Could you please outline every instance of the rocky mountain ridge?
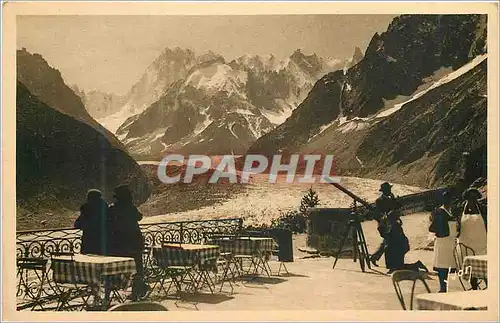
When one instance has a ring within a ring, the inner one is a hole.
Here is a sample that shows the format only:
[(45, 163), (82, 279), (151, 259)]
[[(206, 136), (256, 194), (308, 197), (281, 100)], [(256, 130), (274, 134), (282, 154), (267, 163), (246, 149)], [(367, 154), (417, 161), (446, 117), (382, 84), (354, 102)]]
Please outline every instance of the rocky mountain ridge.
[(137, 163), (127, 152), (124, 146), (113, 135), (94, 120), (86, 110), (80, 98), (65, 84), (60, 72), (48, 64), (41, 55), (29, 53), (25, 50), (20, 50), (17, 57), (16, 134), (16, 178), (17, 224), (20, 229), (40, 228), (40, 223), (48, 226), (61, 224), (61, 217), (73, 216), (85, 200), (87, 189), (99, 188), (110, 202), (114, 186), (127, 182), (132, 190), (137, 203), (145, 202), (150, 193), (149, 181)]
[(286, 120), (297, 105), (302, 101), (317, 79), (332, 69), (342, 68), (347, 62), (323, 59), (314, 54), (306, 56), (301, 50), (297, 50), (286, 60), (280, 61), (271, 55), (267, 57), (247, 55), (227, 63), (221, 56), (212, 53), (203, 56), (188, 70), (183, 78), (174, 82), (159, 99), (140, 114), (131, 116), (115, 132), (137, 158), (157, 158), (168, 152), (216, 154), (243, 154), (255, 140)]
[[(347, 70), (329, 73), (318, 81), (305, 99), (286, 122), (257, 140), (246, 153), (259, 153), (267, 155), (308, 151), (333, 152), (339, 157), (339, 169), (343, 169), (347, 174), (376, 176), (376, 178), (388, 176), (398, 178), (406, 184), (430, 186), (453, 180), (454, 175), (439, 172), (420, 178), (414, 174), (419, 174), (417, 167), (411, 170), (405, 169), (407, 176), (398, 176), (402, 169), (399, 164), (403, 158), (402, 151), (411, 155), (413, 144), (436, 138), (422, 137), (420, 142), (417, 137), (408, 138), (400, 143), (396, 140), (386, 140), (385, 145), (398, 151), (396, 160), (392, 159), (394, 170), (388, 170), (389, 165), (375, 163), (376, 153), (366, 156), (368, 150), (365, 143), (363, 151), (357, 149), (362, 142), (380, 142), (371, 137), (381, 133), (368, 131), (376, 124), (383, 124), (396, 120), (392, 115), (399, 115), (401, 108), (420, 109), (417, 103), (430, 97), (437, 100), (438, 96), (423, 93), (429, 88), (448, 82), (437, 82), (474, 59), (479, 61), (486, 50), (486, 17), (479, 15), (403, 15), (394, 19), (385, 33), (374, 35), (361, 61)], [(441, 89), (430, 92), (442, 91), (455, 97), (467, 96), (465, 89), (457, 85), (454, 93), (449, 84)], [(413, 128), (412, 119), (397, 119), (393, 127), (404, 125), (408, 129)], [(428, 161), (428, 167), (438, 165), (439, 160)], [(449, 102), (447, 108), (457, 105), (461, 107), (460, 102)], [(402, 105), (412, 98), (421, 99)], [(430, 102), (425, 109), (436, 108)], [(390, 129), (386, 136), (392, 135), (395, 129)], [(477, 127), (484, 125), (476, 119)], [(406, 111), (406, 116), (416, 116)], [(471, 137), (461, 137), (464, 142)], [(449, 172), (456, 172), (455, 168), (451, 167)], [(472, 112), (464, 110), (464, 116)], [(418, 109), (414, 114), (419, 115)]]

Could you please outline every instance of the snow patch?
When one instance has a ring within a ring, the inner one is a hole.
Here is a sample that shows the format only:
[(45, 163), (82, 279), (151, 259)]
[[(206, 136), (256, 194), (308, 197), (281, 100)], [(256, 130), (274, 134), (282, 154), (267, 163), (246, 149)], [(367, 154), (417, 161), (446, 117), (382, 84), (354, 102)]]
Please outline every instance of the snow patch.
[(339, 130), (343, 133), (345, 133), (353, 131), (358, 131), (363, 129), (367, 127), (368, 126), (368, 122), (361, 120), (354, 120), (354, 117), (350, 122), (346, 123), (341, 127), (337, 130)]
[(336, 122), (339, 120), (337, 119), (335, 119), (335, 120), (325, 125), (323, 125), (318, 129), (320, 130), (307, 141), (309, 142), (311, 141), (315, 138), (320, 135), (330, 127)]
[(136, 115), (136, 113), (125, 108), (122, 108), (122, 109), (115, 113), (105, 117), (97, 120), (101, 125), (102, 125), (108, 130), (114, 134), (115, 134), (119, 127), (129, 118)]
[(374, 118), (379, 118), (386, 117), (394, 113), (400, 109), (406, 104), (419, 98), (428, 92), (442, 85), (450, 82), (464, 74), (468, 72), (478, 65), (487, 58), (487, 54), (476, 56), (473, 60), (472, 60), (458, 69), (446, 75), (435, 82), (429, 87), (415, 94), (409, 99), (401, 103), (396, 104), (392, 107), (377, 114)]
[(241, 109), (236, 109), (235, 112), (243, 115), (252, 115), (253, 117), (254, 113), (249, 110)]
[(247, 83), (247, 72), (238, 70), (236, 71), (226, 64), (215, 64), (204, 68), (199, 69), (192, 73), (185, 82), (184, 86), (190, 85), (197, 89), (201, 89), (218, 92), (225, 91), (230, 94), (237, 92), (239, 93), (238, 88)]
[(393, 58), (393, 57), (388, 55), (387, 57), (387, 61), (390, 62), (397, 62), (397, 59)]
[(171, 145), (172, 147), (172, 144), (168, 144), (168, 145), (163, 142), (160, 143), (163, 145), (163, 149), (162, 152), (165, 152)]
[(292, 114), (293, 110), (291, 107), (287, 106), (283, 106), (283, 111), (279, 113), (277, 112), (269, 111), (265, 110), (261, 112), (269, 121), (271, 123), (275, 125), (280, 125), (286, 121)]
[(121, 141), (123, 141), (126, 137), (128, 135), (129, 131), (126, 131), (126, 132), (122, 134), (117, 136), (117, 138)]
[(203, 123), (197, 125), (197, 126), (194, 131), (194, 136), (196, 136), (201, 133), (209, 127), (213, 122), (210, 117), (207, 116)]
[(228, 125), (228, 129), (235, 138), (239, 139), (239, 137), (235, 134), (233, 130), (233, 126), (234, 126), (236, 122), (232, 122), (232, 123)]

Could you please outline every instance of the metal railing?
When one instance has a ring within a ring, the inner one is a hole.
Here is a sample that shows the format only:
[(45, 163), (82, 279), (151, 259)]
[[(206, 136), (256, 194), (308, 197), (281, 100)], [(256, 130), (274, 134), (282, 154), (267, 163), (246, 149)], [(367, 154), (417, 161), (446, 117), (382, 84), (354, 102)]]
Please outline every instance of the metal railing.
[[(140, 226), (147, 244), (161, 243), (161, 241), (180, 241), (184, 243), (200, 243), (205, 241), (205, 236), (210, 233), (235, 233), (241, 231), (243, 220), (239, 218), (232, 218), (230, 219), (224, 219), (193, 221), (170, 222), (142, 224)], [(79, 252), (81, 247), (81, 239), (82, 233), (80, 229), (68, 228), (33, 230), (17, 231), (16, 236), (16, 253), (17, 257), (36, 257), (49, 258), (52, 252)]]
[[(168, 222), (144, 224), (140, 225), (146, 244), (151, 245), (160, 243), (163, 241), (179, 241), (183, 243), (195, 243), (197, 244), (205, 242), (210, 233), (231, 234), (236, 234), (242, 231), (243, 219), (237, 218), (225, 219), (194, 221)], [(82, 233), (81, 229), (67, 228), (60, 228), (58, 229), (50, 229), (17, 231), (16, 236), (16, 252), (17, 258), (50, 258), (50, 254), (54, 252), (80, 252)], [(33, 298), (34, 294), (31, 289), (36, 290), (40, 288), (39, 283), (34, 272), (25, 272), (18, 269), (18, 284), (16, 294), (18, 298), (18, 309), (29, 308), (34, 304), (50, 302), (53, 298), (53, 292), (49, 286), (43, 286), (39, 301)], [(24, 276), (24, 284), (20, 283)]]

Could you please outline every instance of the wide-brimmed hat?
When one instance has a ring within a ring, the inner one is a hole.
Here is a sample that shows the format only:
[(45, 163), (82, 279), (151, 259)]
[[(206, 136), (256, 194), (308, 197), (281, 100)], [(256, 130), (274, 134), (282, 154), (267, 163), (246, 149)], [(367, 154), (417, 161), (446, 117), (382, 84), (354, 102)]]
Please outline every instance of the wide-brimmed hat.
[(388, 182), (385, 182), (381, 184), (379, 191), (384, 192), (382, 191), (390, 190), (392, 188), (392, 184), (391, 186)]

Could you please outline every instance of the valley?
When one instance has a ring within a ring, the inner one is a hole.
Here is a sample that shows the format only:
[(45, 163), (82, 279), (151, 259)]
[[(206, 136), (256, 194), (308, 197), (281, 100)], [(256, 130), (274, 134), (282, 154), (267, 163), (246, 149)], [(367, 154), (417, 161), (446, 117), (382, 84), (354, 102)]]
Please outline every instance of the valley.
[[(276, 184), (268, 183), (262, 174), (253, 176), (249, 184), (207, 183), (207, 176), (196, 177), (194, 183), (165, 185), (158, 180), (157, 165), (168, 154), (246, 157), (252, 153), (265, 156), (301, 154), (335, 155), (336, 172), (348, 187), (368, 200), (374, 200), (378, 193), (377, 185), (384, 181), (393, 182), (397, 194), (408, 194), (431, 188), (456, 186), (463, 178), (469, 185), (474, 179), (487, 177), (487, 76), (486, 15), (401, 15), (394, 18), (383, 32), (374, 30), (365, 47), (352, 46), (348, 56), (334, 52), (322, 56), (299, 46), (286, 56), (248, 54), (225, 58), (216, 50), (198, 51), (178, 46), (163, 47), (125, 94), (116, 94), (97, 89), (89, 90), (67, 81), (54, 62), (24, 48), (17, 50), (17, 184), (18, 230), (71, 225), (88, 189), (98, 188), (109, 198), (115, 186), (127, 182), (134, 193), (134, 200), (149, 221), (243, 217), (250, 223), (268, 222), (282, 213), (297, 208), (303, 194), (311, 185), (284, 182), (281, 177)], [(347, 207), (349, 202), (327, 184), (314, 184), (324, 207)], [(170, 171), (183, 172), (181, 165), (170, 165)]]

